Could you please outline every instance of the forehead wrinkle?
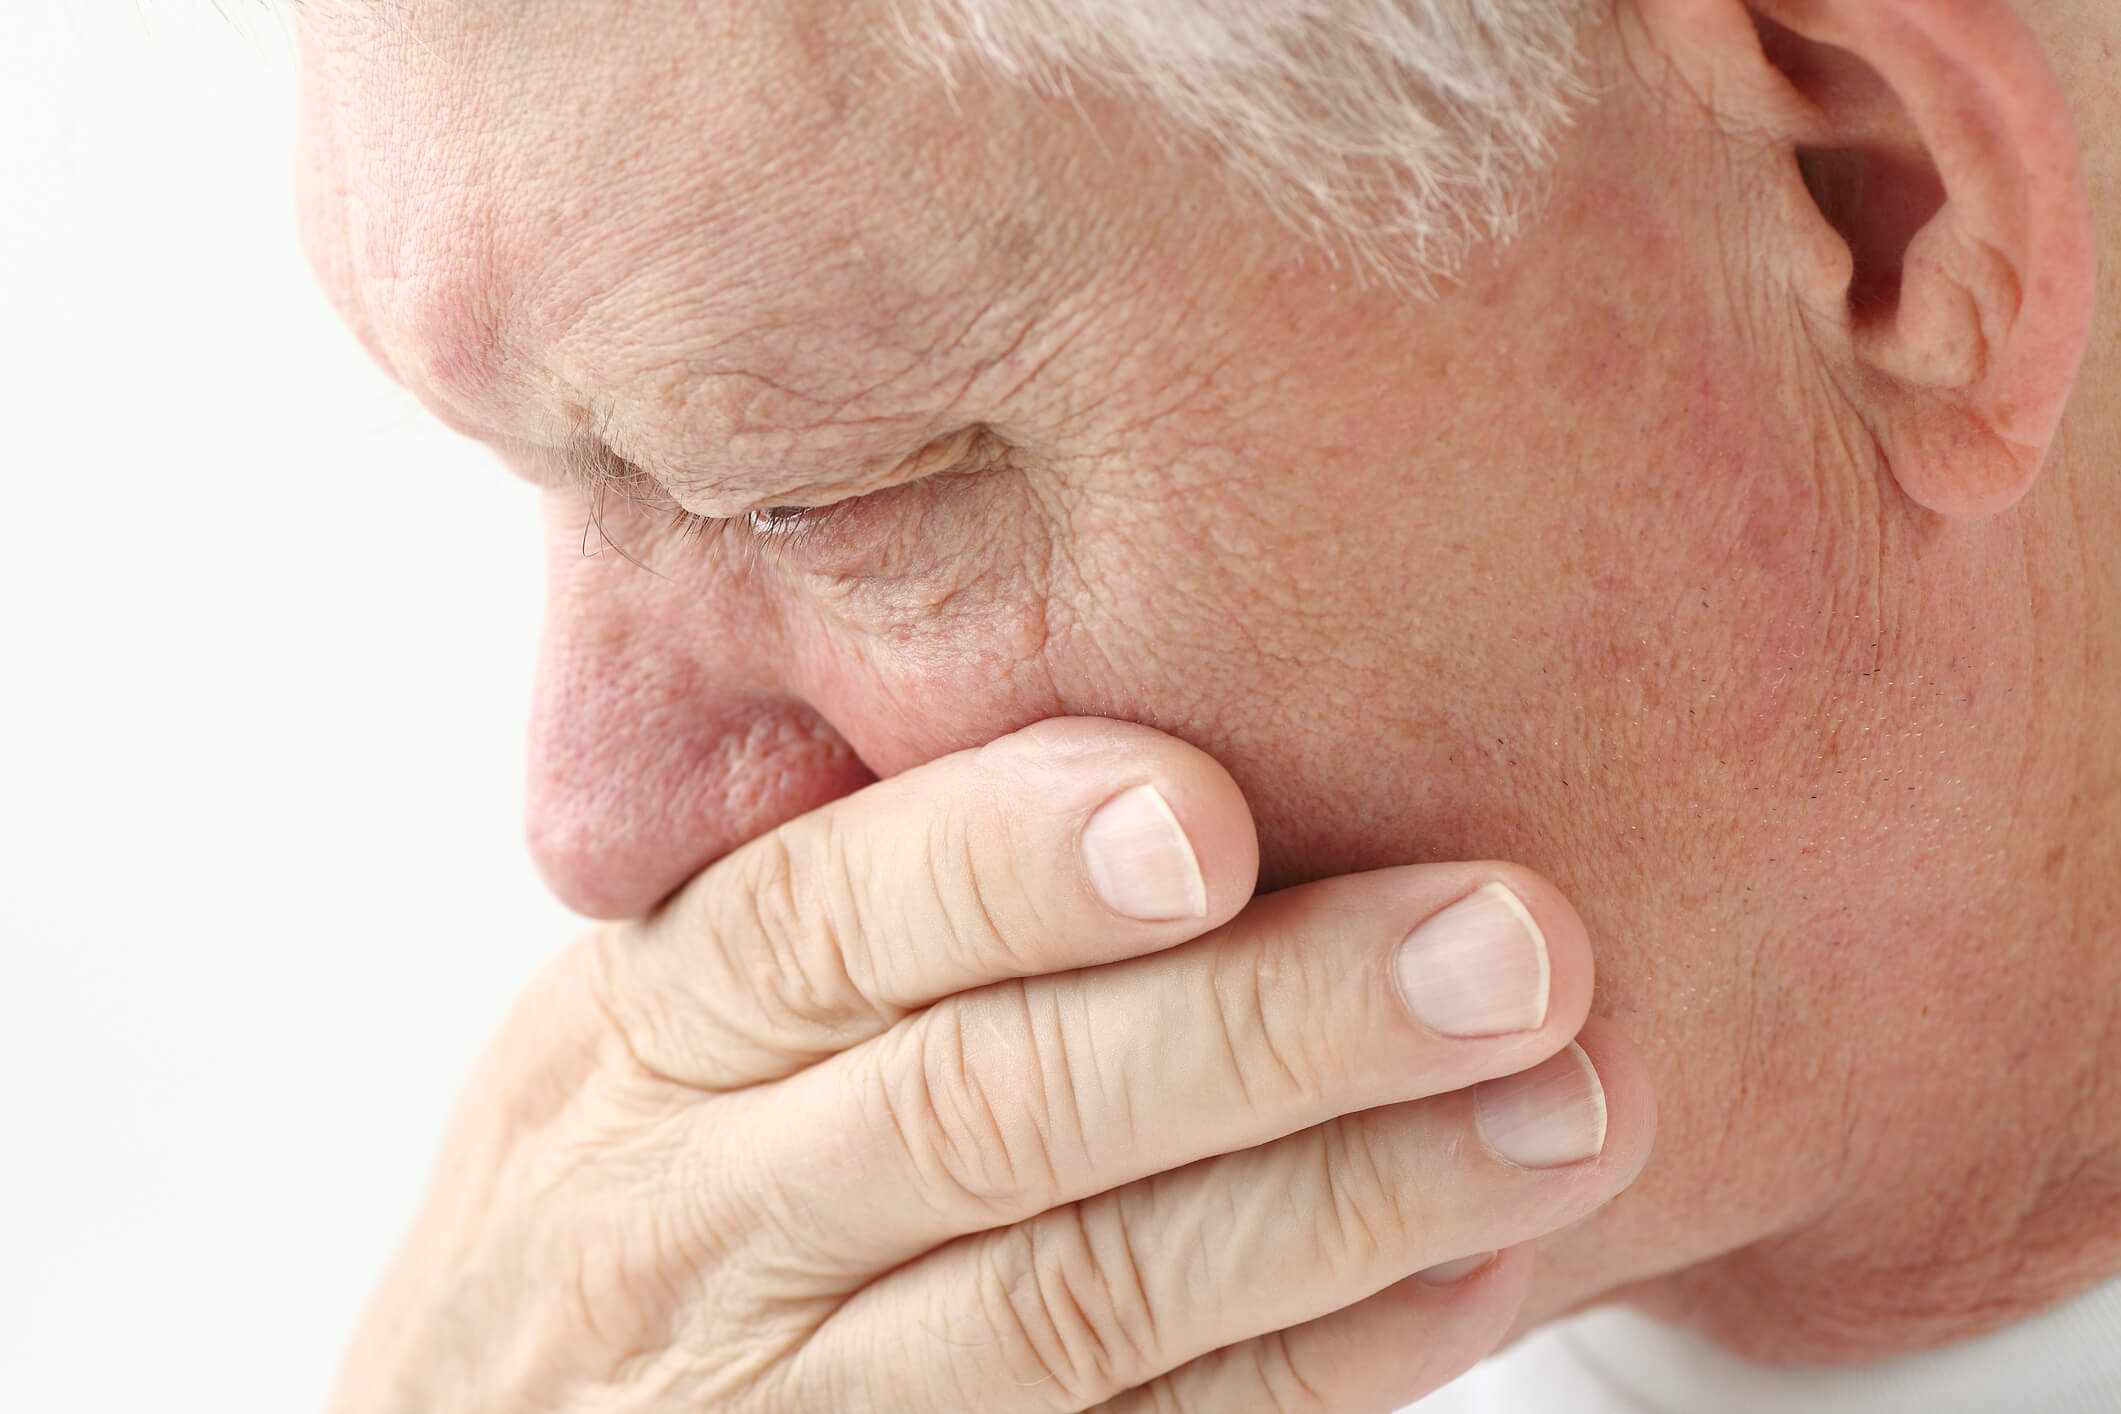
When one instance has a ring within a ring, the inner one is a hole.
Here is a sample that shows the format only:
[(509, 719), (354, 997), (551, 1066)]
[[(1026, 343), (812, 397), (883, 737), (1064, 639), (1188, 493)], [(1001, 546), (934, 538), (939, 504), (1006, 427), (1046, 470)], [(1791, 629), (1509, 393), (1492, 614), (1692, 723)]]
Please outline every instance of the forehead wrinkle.
[[(1003, 250), (991, 230), (978, 237), (978, 282), (936, 246), (969, 258), (955, 222), (821, 220), (817, 208), (841, 178), (881, 182), (876, 128), (861, 142), (795, 142), (796, 137), (851, 126), (873, 93), (858, 87), (794, 109), (751, 80), (742, 54), (717, 54), (712, 100), (700, 109), (733, 109), (707, 128), (748, 139), (683, 145), (712, 157), (670, 168), (683, 220), (618, 221), (629, 257), (614, 264), (611, 243), (562, 246), (563, 276), (542, 282), (536, 323), (546, 382), (539, 401), (573, 405), (562, 460), (570, 483), (588, 493), (658, 496), (715, 515), (780, 494), (793, 500), (871, 485), (961, 422), (994, 421), (995, 404), (1052, 362), (1051, 299), (1031, 299), (1021, 285), (1039, 226), (1018, 220)], [(825, 45), (798, 64), (808, 79), (849, 81), (823, 28), (752, 32), (747, 51)], [(749, 154), (777, 174), (795, 149), (836, 153), (836, 160), (797, 171), (802, 180), (759, 182), (756, 172), (729, 170), (733, 154)], [(649, 167), (680, 148), (664, 143), (637, 150)], [(632, 160), (618, 164), (606, 147), (606, 164), (627, 169), (620, 193), (633, 197)], [(905, 125), (923, 116), (880, 113)]]
[[(848, 320), (840, 308), (781, 307), (786, 294), (766, 281), (767, 272), (750, 266), (729, 286), (694, 291), (691, 335), (642, 344), (640, 316), (616, 322), (634, 336), (632, 356), (609, 360), (634, 366), (599, 394), (576, 384), (579, 412), (567, 460), (572, 483), (588, 492), (648, 493), (705, 515), (723, 517), (758, 505), (820, 501), (873, 490), (894, 482), (932, 446), (971, 425), (997, 425), (994, 414), (1047, 372), (1078, 334), (1085, 310), (1080, 299), (1028, 300), (1000, 292), (960, 302), (917, 274), (893, 300), (869, 300), (866, 316)], [(699, 325), (723, 325), (701, 345)]]
[(915, 453), (937, 439), (991, 419), (995, 402), (1042, 374), (1069, 341), (1071, 320), (1051, 306), (997, 296), (960, 302), (927, 292), (916, 282), (897, 303), (903, 312), (890, 324), (856, 323), (842, 328), (778, 325), (784, 343), (771, 362), (785, 373), (766, 373), (755, 363), (694, 371), (672, 364), (669, 377), (693, 384), (678, 401), (700, 406), (692, 425), (713, 427), (738, 462), (798, 462), (844, 472)]

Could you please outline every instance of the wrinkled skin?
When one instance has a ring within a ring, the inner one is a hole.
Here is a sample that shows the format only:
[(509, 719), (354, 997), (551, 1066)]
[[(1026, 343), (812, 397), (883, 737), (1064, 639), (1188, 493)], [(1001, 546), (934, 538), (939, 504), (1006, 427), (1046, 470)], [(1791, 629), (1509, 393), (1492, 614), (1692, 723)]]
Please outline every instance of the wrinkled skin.
[[(1514, 859), (1546, 874), (1580, 906), (1599, 960), (1597, 1007), (1641, 1044), (1661, 1097), (1657, 1155), (1635, 1188), (1544, 1251), (1525, 1325), (1617, 1292), (1759, 1358), (1863, 1359), (1966, 1335), (2050, 1302), (2121, 1265), (2121, 1184), (2113, 1159), (2115, 797), (2115, 337), (2104, 316), (2055, 454), (2029, 497), (2005, 515), (1945, 522), (1902, 496), (1822, 339), (1819, 310), (1776, 282), (1795, 183), (1761, 180), (1619, 26), (1592, 36), (1599, 99), (1563, 141), (1550, 192), (1521, 235), (1432, 302), (1397, 296), (1299, 241), (1203, 156), (1112, 98), (1047, 99), (964, 74), (952, 92), (901, 62), (868, 6), (742, 1), (550, 6), (463, 0), (426, 6), (314, 6), (305, 19), (306, 237), (328, 290), (374, 353), (445, 418), (548, 488), (552, 619), (536, 712), (532, 845), (560, 897), (595, 916), (638, 915), (746, 838), (872, 780), (1055, 714), (1131, 717), (1196, 743), (1229, 768), (1254, 810), (1268, 887), (1413, 860)], [(557, 454), (583, 420), (686, 510), (728, 520), (680, 535), (664, 513), (605, 499), (602, 543)], [(2087, 132), (2117, 117), (2087, 48), (2050, 43)], [(834, 510), (761, 531), (743, 512), (831, 502)], [(2050, 37), (2111, 17), (2059, 4), (2038, 11)], [(2093, 169), (2102, 220), (2117, 214), (2110, 170)]]

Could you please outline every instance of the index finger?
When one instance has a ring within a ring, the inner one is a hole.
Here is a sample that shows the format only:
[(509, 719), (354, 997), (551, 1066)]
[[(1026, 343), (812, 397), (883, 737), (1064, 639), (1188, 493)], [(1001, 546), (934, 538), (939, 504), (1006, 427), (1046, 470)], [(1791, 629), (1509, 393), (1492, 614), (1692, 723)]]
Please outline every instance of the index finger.
[(1258, 852), (1252, 819), (1235, 781), (1199, 749), (1143, 726), (1099, 719), (1054, 719), (897, 775), (786, 823), (708, 867), (644, 924), (607, 930), (599, 939), (601, 999), (639, 1061), (660, 1077), (718, 1091), (778, 1079), (879, 1034), (903, 1017), (944, 997), (995, 982), (1093, 966), (1174, 946), (1227, 921), (1247, 903), (1257, 882)]

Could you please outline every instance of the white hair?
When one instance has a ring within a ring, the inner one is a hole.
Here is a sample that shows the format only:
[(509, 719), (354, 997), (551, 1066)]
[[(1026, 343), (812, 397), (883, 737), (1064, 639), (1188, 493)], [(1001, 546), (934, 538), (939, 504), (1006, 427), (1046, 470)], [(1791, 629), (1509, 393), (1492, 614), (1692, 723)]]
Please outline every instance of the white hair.
[(1338, 238), (1360, 260), (1392, 279), (1426, 289), (1456, 268), (1475, 241), (1513, 233), (1531, 177), (1546, 165), (1553, 137), (1581, 97), (1580, 29), (1595, 0), (911, 0), (909, 32), (919, 51), (951, 72), (962, 55), (1060, 92), (1081, 78), (1145, 97), (1220, 151), (1306, 235)]

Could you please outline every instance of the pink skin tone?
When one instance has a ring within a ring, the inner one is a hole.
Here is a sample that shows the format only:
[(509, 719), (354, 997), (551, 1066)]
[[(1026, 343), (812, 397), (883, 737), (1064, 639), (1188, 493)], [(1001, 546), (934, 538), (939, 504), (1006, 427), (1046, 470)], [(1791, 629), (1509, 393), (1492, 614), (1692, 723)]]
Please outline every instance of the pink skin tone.
[[(2113, 1052), (2116, 723), (2116, 321), (2109, 297), (2070, 397), (2091, 268), (2086, 249), (2009, 250), (2030, 272), (2019, 335), (1914, 282), (1900, 331), (1845, 320), (1834, 243), (1785, 154), (1741, 147), (1689, 94), (1774, 89), (1740, 11), (1697, 25), (1677, 3), (1636, 4), (1590, 37), (1600, 98), (1562, 142), (1549, 197), (1521, 235), (1432, 303), (1396, 297), (1299, 244), (1200, 155), (1094, 97), (1075, 108), (968, 78), (952, 98), (894, 70), (883, 39), (852, 23), (801, 41), (802, 4), (655, 4), (596, 14), (469, 2), (396, 15), (327, 5), (307, 19), (307, 238), (327, 287), (370, 348), (444, 417), (549, 489), (551, 624), (535, 717), (532, 842), (552, 887), (587, 914), (637, 915), (744, 839), (872, 780), (1051, 715), (1131, 717), (1201, 745), (1234, 773), (1258, 820), (1266, 887), (1410, 861), (1509, 858), (1551, 877), (1584, 914), (1599, 961), (1597, 1008), (1640, 1044), (1659, 1088), (1659, 1149), (1640, 1181), (1595, 1218), (1546, 1245), (1522, 1327), (1618, 1292), (1761, 1359), (1868, 1359), (1993, 1327), (2121, 1267), (2121, 1172), (2091, 1154), (2121, 1114)], [(710, 516), (860, 497), (788, 534), (728, 523), (685, 538), (661, 514), (606, 501), (604, 553), (554, 453), (583, 413), (679, 503)], [(2121, 121), (2091, 52), (2121, 23), (2095, 5), (2025, 8), (2083, 130)], [(2025, 171), (2063, 171), (2049, 115), (2011, 111)], [(1976, 386), (1907, 352), (1957, 339), (1991, 355)], [(2121, 212), (2110, 165), (2086, 176), (2102, 233)], [(1934, 74), (1887, 74), (1921, 125)], [(1974, 190), (2012, 190), (2010, 172), (1966, 157)]]

